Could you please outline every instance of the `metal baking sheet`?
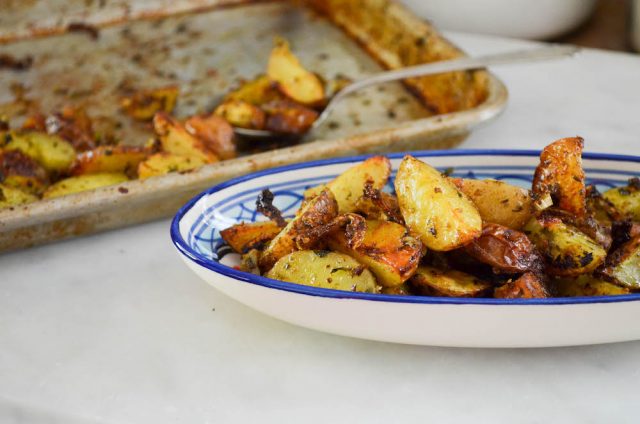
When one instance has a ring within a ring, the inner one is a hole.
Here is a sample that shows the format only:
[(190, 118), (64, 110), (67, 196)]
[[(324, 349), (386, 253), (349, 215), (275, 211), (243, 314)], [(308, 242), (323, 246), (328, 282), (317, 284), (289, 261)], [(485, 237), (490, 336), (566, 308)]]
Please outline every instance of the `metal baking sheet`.
[[(280, 34), (290, 40), (295, 52), (306, 66), (328, 79), (340, 75), (353, 78), (398, 65), (394, 52), (387, 51), (366, 28), (343, 14), (324, 19), (304, 5), (285, 2), (260, 2), (152, 20), (141, 20), (100, 28), (97, 39), (85, 31), (0, 44), (0, 53), (33, 58), (33, 67), (23, 72), (0, 70), (0, 114), (9, 115), (16, 126), (32, 111), (54, 111), (67, 104), (80, 105), (99, 123), (105, 123), (124, 144), (142, 144), (152, 135), (147, 125), (135, 123), (118, 111), (117, 102), (123, 88), (150, 88), (176, 83), (182, 90), (175, 113), (180, 117), (210, 110), (228, 90), (240, 81), (264, 72), (273, 37)], [(240, 158), (206, 166), (192, 173), (169, 175), (49, 200), (0, 211), (0, 250), (13, 249), (169, 216), (191, 196), (216, 182), (256, 170), (299, 161), (359, 153), (450, 147), (461, 141), (472, 127), (499, 114), (506, 102), (506, 88), (494, 77), (486, 73), (486, 99), (480, 104), (465, 110), (438, 115), (400, 82), (368, 89), (349, 98), (333, 113), (329, 123), (315, 133), (313, 140), (295, 146), (254, 154), (247, 152)], [(427, 24), (418, 20), (397, 4), (388, 1), (366, 0), (371, 8), (395, 8), (401, 19), (408, 19), (407, 31), (435, 31)], [(432, 41), (437, 51), (458, 52), (439, 36)]]

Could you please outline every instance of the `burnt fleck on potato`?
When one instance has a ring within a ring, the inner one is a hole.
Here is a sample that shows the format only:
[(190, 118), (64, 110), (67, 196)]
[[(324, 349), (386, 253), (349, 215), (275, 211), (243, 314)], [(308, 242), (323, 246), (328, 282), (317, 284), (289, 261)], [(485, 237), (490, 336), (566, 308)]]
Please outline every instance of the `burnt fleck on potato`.
[(35, 195), (42, 193), (49, 182), (49, 177), (44, 168), (28, 155), (19, 150), (0, 151), (0, 181), (3, 185), (13, 187)]
[(582, 161), (583, 139), (579, 137), (571, 137), (558, 140), (544, 148), (540, 156), (540, 163), (536, 169), (533, 182), (532, 191), (535, 197), (541, 197), (546, 194), (550, 194), (556, 206), (579, 217), (584, 216), (586, 209), (586, 199), (585, 176), (582, 167)]
[(620, 247), (608, 257), (604, 268), (599, 273), (608, 280), (631, 289), (640, 289), (640, 236), (637, 236)]
[(124, 96), (120, 100), (120, 106), (123, 111), (134, 119), (141, 121), (148, 121), (152, 119), (156, 113), (162, 111), (167, 113), (171, 113), (175, 106), (179, 92), (179, 88), (173, 85), (172, 86), (150, 89), (139, 90)]
[(561, 219), (547, 214), (532, 218), (523, 230), (536, 246), (547, 263), (546, 272), (552, 275), (561, 276), (575, 276), (590, 273), (604, 262), (607, 252), (593, 240), (573, 226), (563, 223)]
[(238, 224), (221, 231), (220, 234), (223, 240), (237, 253), (243, 254), (252, 249), (259, 249), (275, 237), (282, 229), (278, 224), (272, 221), (267, 221), (263, 222), (245, 223)]

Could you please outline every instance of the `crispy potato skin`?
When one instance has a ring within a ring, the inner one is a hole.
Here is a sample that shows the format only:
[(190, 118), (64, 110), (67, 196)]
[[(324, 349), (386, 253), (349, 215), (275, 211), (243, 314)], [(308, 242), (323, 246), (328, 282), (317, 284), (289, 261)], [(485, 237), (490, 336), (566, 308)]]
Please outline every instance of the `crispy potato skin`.
[(598, 273), (606, 279), (619, 285), (633, 289), (640, 289), (640, 236), (636, 236), (619, 248), (608, 257), (604, 268)]
[(334, 252), (302, 250), (291, 253), (281, 258), (266, 275), (268, 278), (316, 287), (357, 292), (377, 293), (379, 291), (375, 279), (371, 273), (354, 259), (344, 254)]
[(636, 178), (631, 180), (629, 185), (622, 187), (613, 188), (606, 191), (602, 196), (609, 202), (622, 214), (624, 218), (631, 219), (635, 221), (640, 221), (640, 181)]
[(214, 115), (196, 115), (189, 118), (185, 121), (185, 127), (188, 132), (203, 142), (206, 147), (213, 152), (222, 160), (230, 159), (236, 157), (236, 147), (234, 141), (234, 136), (233, 129), (229, 123), (221, 117)]
[(296, 238), (315, 227), (326, 224), (333, 220), (338, 214), (338, 205), (335, 198), (330, 190), (325, 190), (308, 202), (294, 219), (288, 223), (286, 227), (268, 244), (260, 259), (260, 268), (265, 271), (270, 269), (280, 258), (298, 249), (296, 243)]
[(442, 270), (429, 266), (420, 266), (417, 270), (415, 274), (410, 280), (411, 285), (422, 295), (431, 296), (458, 297), (482, 297), (490, 292), (492, 285), (473, 276), (456, 270)]
[(273, 221), (266, 221), (264, 222), (244, 223), (238, 224), (221, 231), (220, 234), (223, 240), (237, 253), (243, 254), (252, 249), (258, 248), (273, 239), (282, 229)]
[(581, 137), (572, 137), (558, 140), (544, 148), (540, 157), (540, 163), (535, 171), (532, 190), (535, 196), (541, 197), (547, 193), (551, 194), (556, 206), (579, 217), (584, 216), (586, 211), (586, 199), (585, 176), (582, 167), (582, 161), (581, 157), (584, 143)]
[(565, 278), (554, 280), (553, 285), (555, 289), (555, 295), (561, 297), (601, 296), (620, 295), (631, 293), (629, 289), (589, 275), (582, 275), (575, 279)]
[(142, 147), (120, 145), (122, 146), (101, 146), (94, 149), (80, 153), (77, 157), (71, 169), (70, 174), (74, 176), (97, 173), (111, 173), (118, 172), (128, 174), (135, 174), (139, 163), (147, 157), (148, 153), (146, 149)]
[(58, 136), (70, 143), (74, 149), (80, 152), (97, 147), (91, 120), (83, 108), (69, 106), (65, 106), (61, 112), (49, 115), (45, 120), (45, 124), (47, 133)]
[(534, 245), (525, 234), (507, 227), (489, 223), (484, 225), (482, 233), (479, 237), (464, 247), (465, 252), (477, 260), (493, 267), (497, 272), (504, 273), (520, 273), (530, 271), (541, 271), (543, 267), (542, 259), (537, 252)]
[(464, 194), (460, 193), (452, 183), (437, 170), (422, 162), (410, 156), (405, 156), (400, 165), (395, 181), (395, 187), (401, 212), (407, 225), (411, 231), (419, 236), (421, 240), (428, 248), (439, 251), (446, 251), (461, 247), (480, 235), (482, 228), (482, 221), (479, 213), (475, 206)]
[(267, 113), (265, 128), (270, 131), (278, 133), (291, 134), (304, 134), (309, 130), (318, 117), (318, 113), (314, 110), (303, 106), (288, 100), (276, 100), (262, 105), (262, 109)]
[(312, 198), (325, 188), (330, 189), (338, 203), (340, 213), (351, 213), (357, 210), (356, 204), (359, 198), (363, 195), (365, 183), (370, 182), (372, 187), (376, 189), (382, 189), (386, 184), (391, 172), (391, 165), (389, 159), (383, 156), (376, 156), (367, 159), (363, 162), (348, 169), (326, 185), (311, 188), (304, 192), (305, 198)]
[(533, 201), (528, 190), (499, 181), (487, 179), (483, 180), (456, 178), (450, 178), (457, 188), (469, 198), (474, 204), (478, 210), (483, 221), (508, 227), (517, 230), (521, 229), (528, 221), (531, 218), (533, 210)]
[(49, 178), (47, 173), (44, 168), (28, 155), (19, 150), (0, 151), (0, 181), (6, 186), (10, 186), (34, 194), (38, 194), (42, 192), (49, 183)]
[(607, 252), (593, 240), (573, 226), (565, 224), (558, 218), (549, 214), (544, 214), (530, 220), (524, 229), (525, 232), (541, 253), (547, 264), (546, 270), (548, 274), (559, 276), (576, 276), (590, 273), (604, 262)]
[(134, 119), (141, 121), (148, 121), (152, 119), (156, 113), (162, 111), (167, 113), (171, 113), (175, 106), (179, 92), (179, 88), (174, 85), (170, 86), (145, 90), (140, 90), (125, 96), (120, 99), (120, 106), (123, 111)]
[(207, 163), (213, 163), (219, 161), (218, 156), (212, 151), (208, 147), (203, 141), (192, 135), (187, 131), (184, 125), (164, 112), (158, 112), (154, 117), (153, 121), (155, 133), (159, 136), (163, 151), (183, 156), (193, 157)]
[(163, 175), (172, 172), (187, 172), (198, 168), (207, 164), (202, 158), (178, 155), (166, 152), (160, 152), (152, 155), (145, 160), (139, 163), (137, 170), (138, 178), (143, 179), (149, 178), (154, 176)]
[(494, 290), (494, 297), (497, 298), (507, 299), (528, 298), (545, 298), (550, 297), (547, 288), (541, 279), (533, 273), (525, 273), (514, 281), (511, 281), (499, 287)]
[(98, 174), (90, 174), (67, 178), (59, 181), (52, 185), (44, 192), (43, 197), (46, 198), (53, 198), (108, 186), (128, 181), (128, 177), (122, 173), (100, 173)]
[(410, 236), (404, 226), (392, 222), (371, 220), (366, 222), (366, 230), (363, 240), (356, 246), (352, 246), (344, 232), (336, 231), (328, 241), (329, 246), (334, 250), (350, 255), (369, 268), (375, 275), (380, 285), (387, 287), (399, 286), (412, 276), (418, 267), (422, 251), (422, 245), (420, 241)]
[(278, 39), (275, 46), (272, 51), (269, 60), (267, 70), (267, 75), (271, 80), (276, 82), (279, 90), (288, 97), (295, 101), (304, 105), (318, 105), (324, 103), (324, 88), (322, 83), (316, 75), (306, 70), (300, 63), (298, 59), (291, 51), (288, 42), (283, 39)]
[(598, 243), (606, 250), (610, 249), (612, 242), (611, 225), (599, 221), (592, 215), (588, 211), (583, 217), (578, 217), (572, 214), (562, 210), (554, 208), (550, 208), (544, 211), (545, 215), (559, 218), (566, 224), (573, 226)]
[(238, 100), (229, 100), (222, 103), (216, 107), (214, 114), (226, 120), (232, 125), (236, 127), (252, 129), (264, 129), (266, 122), (266, 115), (264, 111), (257, 106), (250, 103)]

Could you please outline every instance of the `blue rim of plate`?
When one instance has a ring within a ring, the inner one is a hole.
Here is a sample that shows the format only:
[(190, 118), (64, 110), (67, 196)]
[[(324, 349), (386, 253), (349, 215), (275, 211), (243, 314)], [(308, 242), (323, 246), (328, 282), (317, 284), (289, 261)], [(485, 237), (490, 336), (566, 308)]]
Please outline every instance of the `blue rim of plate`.
[[(352, 292), (308, 286), (276, 280), (240, 271), (207, 258), (192, 249), (180, 234), (179, 223), (187, 212), (203, 197), (217, 192), (231, 186), (264, 176), (293, 170), (325, 165), (358, 162), (377, 154), (360, 155), (303, 162), (268, 169), (241, 176), (218, 184), (198, 194), (184, 205), (176, 214), (171, 223), (170, 232), (173, 243), (181, 254), (202, 267), (241, 282), (294, 293), (328, 298), (341, 299), (368, 300), (381, 302), (427, 304), (501, 305), (509, 306), (518, 305), (570, 305), (640, 301), (640, 293), (624, 295), (533, 299), (458, 298), (422, 296), (407, 296)], [(462, 149), (458, 150), (426, 150), (384, 154), (389, 159), (401, 158), (408, 154), (419, 157), (462, 156), (524, 156), (539, 157), (540, 150), (476, 149)], [(640, 156), (596, 153), (584, 152), (583, 159), (618, 161), (640, 163)]]

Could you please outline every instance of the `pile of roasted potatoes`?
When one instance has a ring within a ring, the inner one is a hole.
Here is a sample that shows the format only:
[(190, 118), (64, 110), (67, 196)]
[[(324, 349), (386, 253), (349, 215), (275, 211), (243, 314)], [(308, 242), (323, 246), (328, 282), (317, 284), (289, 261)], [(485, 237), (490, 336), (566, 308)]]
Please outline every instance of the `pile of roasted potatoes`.
[[(174, 172), (189, 172), (204, 165), (236, 157), (236, 143), (232, 126), (267, 129), (280, 133), (305, 133), (317, 117), (319, 109), (326, 103), (325, 93), (332, 90), (330, 85), (326, 88), (320, 77), (304, 69), (284, 39), (277, 39), (269, 59), (267, 74), (242, 84), (224, 98), (223, 102), (211, 112), (178, 119), (172, 115), (180, 92), (177, 86), (140, 90), (128, 89), (120, 100), (120, 110), (132, 119), (148, 126), (151, 131), (150, 139), (144, 146), (133, 146), (114, 139), (99, 128), (100, 122), (91, 119), (83, 108), (68, 106), (57, 112), (46, 115), (37, 113), (27, 118), (19, 128), (11, 128), (6, 120), (0, 119), (0, 208), (11, 207), (45, 198), (51, 198), (116, 184), (132, 179), (142, 179)], [(340, 80), (332, 81), (333, 90), (337, 89)]]
[(391, 172), (390, 160), (381, 156), (373, 157), (349, 169), (327, 184), (307, 190), (302, 204), (293, 219), (285, 220), (273, 203), (273, 194), (266, 189), (257, 199), (257, 210), (267, 217), (269, 221), (237, 224), (220, 232), (222, 238), (241, 258), (240, 270), (279, 280), (323, 288), (372, 293), (458, 297), (532, 298), (627, 294), (640, 289), (640, 180), (632, 178), (627, 186), (611, 189), (601, 194), (592, 186), (586, 185), (582, 162), (583, 139), (575, 137), (557, 140), (543, 150), (533, 180), (532, 189), (528, 190), (499, 181), (452, 178), (409, 155), (402, 160), (394, 182), (395, 194), (383, 191)]

